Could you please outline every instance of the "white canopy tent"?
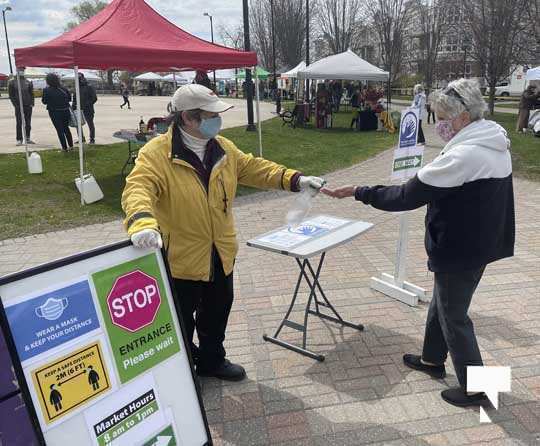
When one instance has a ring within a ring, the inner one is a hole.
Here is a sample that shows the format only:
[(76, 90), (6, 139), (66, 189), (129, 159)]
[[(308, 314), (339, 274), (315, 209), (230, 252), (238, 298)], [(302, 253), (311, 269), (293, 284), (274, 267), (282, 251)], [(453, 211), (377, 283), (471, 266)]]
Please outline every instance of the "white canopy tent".
[(303, 70), (298, 71), (297, 75), (299, 79), (320, 79), (343, 80), (362, 80), (387, 82), (389, 79), (389, 73), (369, 63), (358, 56), (349, 49), (346, 52), (326, 57), (310, 65)]
[(175, 83), (178, 85), (184, 85), (189, 83), (189, 80), (180, 73), (172, 73), (162, 77), (162, 80), (166, 82), (170, 82)]
[(135, 77), (134, 80), (142, 82), (162, 81), (163, 80), (162, 76), (159, 75), (153, 72), (148, 72), (142, 74)]
[(528, 69), (526, 73), (526, 80), (540, 80), (540, 66), (537, 67)]
[(296, 78), (298, 74), (299, 71), (302, 71), (306, 69), (306, 65), (305, 61), (301, 61), (297, 66), (288, 71), (284, 73), (282, 73), (280, 77), (285, 78)]
[[(102, 78), (94, 72), (88, 71), (79, 70), (79, 73), (82, 73), (87, 80), (92, 81), (102, 81)], [(74, 73), (75, 72), (71, 71), (70, 72), (63, 74), (62, 77), (63, 80), (74, 80), (75, 78)]]

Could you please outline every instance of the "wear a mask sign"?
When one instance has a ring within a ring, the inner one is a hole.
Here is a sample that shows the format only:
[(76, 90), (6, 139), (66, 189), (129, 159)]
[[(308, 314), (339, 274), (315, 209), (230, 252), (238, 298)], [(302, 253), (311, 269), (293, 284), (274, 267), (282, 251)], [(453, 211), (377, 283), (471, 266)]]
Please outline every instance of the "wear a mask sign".
[(24, 361), (99, 328), (99, 324), (88, 281), (83, 280), (38, 295), (25, 297), (19, 302), (6, 307), (6, 314), (11, 326), (20, 360)]

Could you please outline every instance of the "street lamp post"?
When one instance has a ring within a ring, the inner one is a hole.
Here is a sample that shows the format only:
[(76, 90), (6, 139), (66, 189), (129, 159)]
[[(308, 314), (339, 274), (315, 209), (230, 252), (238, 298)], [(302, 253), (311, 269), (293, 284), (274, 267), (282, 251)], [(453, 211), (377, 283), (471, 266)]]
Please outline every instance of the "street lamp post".
[[(211, 42), (214, 43), (213, 28), (213, 16), (206, 12), (202, 15), (209, 17), (210, 21), (211, 31)], [(216, 76), (215, 69), (213, 73), (214, 88), (217, 88), (216, 81)]]
[(275, 43), (275, 39), (274, 16), (274, 4), (273, 0), (270, 0), (271, 14), (272, 42), (272, 46), (273, 68), (273, 84), (274, 94), (276, 94), (276, 101), (277, 99), (277, 89), (276, 66), (276, 62)]
[(4, 26), (6, 43), (8, 59), (9, 63), (10, 70), (10, 74), (13, 75), (13, 69), (10, 54), (9, 42), (8, 37), (5, 15), (6, 11), (10, 11), (12, 10), (11, 6), (6, 6), (6, 7), (2, 9), (3, 21)]
[[(252, 78), (251, 74), (251, 70), (246, 68), (245, 71), (245, 88), (247, 107), (248, 120), (248, 124), (246, 128), (247, 131), (255, 131), (256, 129), (254, 122), (253, 103)], [(244, 51), (250, 51), (249, 21), (249, 9), (248, 0), (243, 0), (243, 14), (244, 36)]]
[[(310, 21), (309, 14), (309, 0), (306, 0), (306, 66), (309, 66), (310, 62), (309, 39), (309, 25)], [(309, 103), (310, 95), (310, 83), (309, 79), (305, 79), (306, 85), (306, 87), (305, 102)]]

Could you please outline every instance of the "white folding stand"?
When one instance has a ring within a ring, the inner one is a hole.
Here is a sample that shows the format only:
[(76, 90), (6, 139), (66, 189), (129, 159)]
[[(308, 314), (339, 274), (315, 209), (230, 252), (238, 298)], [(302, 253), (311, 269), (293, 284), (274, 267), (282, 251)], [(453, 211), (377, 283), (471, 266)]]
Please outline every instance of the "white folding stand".
[[(412, 306), (416, 306), (419, 300), (424, 302), (429, 301), (429, 297), (425, 289), (406, 281), (406, 264), (408, 241), (409, 212), (402, 212), (400, 216), (396, 259), (394, 275), (383, 273), (380, 278), (372, 277), (371, 282), (372, 288), (390, 297)], [(418, 110), (414, 108), (408, 108), (403, 110), (400, 128), (399, 143), (394, 153), (392, 173), (392, 178), (404, 181), (414, 176), (421, 166), (423, 158), (423, 148), (417, 145), (419, 114)]]
[(407, 212), (403, 212), (400, 216), (399, 235), (397, 246), (397, 251), (394, 275), (383, 273), (380, 278), (374, 277), (371, 278), (371, 287), (376, 290), (390, 297), (412, 306), (416, 306), (419, 300), (425, 302), (430, 300), (426, 290), (411, 283), (405, 280), (406, 274), (406, 262), (408, 243), (408, 224), (409, 216)]

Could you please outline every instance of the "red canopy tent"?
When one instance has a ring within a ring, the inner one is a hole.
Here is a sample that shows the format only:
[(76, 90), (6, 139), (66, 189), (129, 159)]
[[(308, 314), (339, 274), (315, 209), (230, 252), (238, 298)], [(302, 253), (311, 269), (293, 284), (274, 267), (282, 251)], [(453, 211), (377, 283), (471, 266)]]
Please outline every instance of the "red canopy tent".
[(255, 66), (257, 62), (256, 53), (236, 50), (207, 42), (188, 33), (176, 26), (160, 15), (142, 0), (114, 0), (99, 13), (84, 23), (54, 39), (39, 45), (15, 50), (16, 66), (31, 66), (63, 68), (113, 69), (133, 71), (166, 71), (182, 69), (223, 69)]
[(10, 77), (9, 76), (3, 73), (0, 73), (0, 80), (6, 80)]
[[(257, 65), (257, 57), (255, 52), (245, 52), (210, 43), (194, 36), (176, 26), (153, 10), (144, 0), (114, 0), (100, 12), (75, 28), (45, 43), (31, 47), (15, 49), (15, 61), (17, 67), (38, 67), (71, 68), (75, 70), (75, 82), (77, 101), (80, 105), (78, 69), (118, 69), (130, 71), (175, 71), (199, 69), (203, 70), (252, 67)], [(81, 201), (84, 205), (83, 179), (84, 173), (82, 138), (79, 138)], [(78, 110), (78, 134), (82, 133), (80, 111)]]

